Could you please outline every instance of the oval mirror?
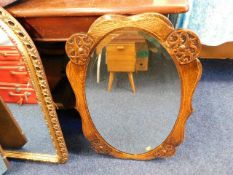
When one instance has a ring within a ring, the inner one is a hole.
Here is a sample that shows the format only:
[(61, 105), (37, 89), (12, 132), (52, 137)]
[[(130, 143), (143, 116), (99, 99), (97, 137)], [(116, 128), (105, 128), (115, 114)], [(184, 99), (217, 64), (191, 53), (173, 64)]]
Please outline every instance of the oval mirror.
[(192, 110), (191, 105), (191, 100), (193, 93), (201, 74), (201, 65), (197, 58), (200, 51), (200, 42), (196, 35), (191, 31), (179, 30), (175, 30), (170, 23), (164, 16), (154, 13), (149, 13), (128, 17), (117, 15), (106, 15), (96, 20), (90, 28), (87, 34), (79, 33), (72, 35), (68, 40), (66, 44), (66, 51), (70, 59), (71, 59), (67, 66), (67, 75), (76, 96), (76, 107), (79, 111), (81, 115), (83, 124), (83, 130), (86, 137), (90, 142), (94, 150), (99, 153), (108, 154), (121, 158), (146, 160), (154, 158), (172, 156), (175, 152), (175, 147), (183, 141), (185, 123)]
[(97, 130), (106, 142), (118, 150), (124, 152), (132, 154), (141, 154), (157, 147), (164, 141), (171, 131), (179, 113), (181, 98), (181, 82), (174, 62), (165, 49), (161, 45), (158, 40), (151, 35), (140, 30), (128, 29), (113, 32), (105, 37), (100, 44), (98, 44), (89, 63), (86, 81), (86, 98), (90, 114), (93, 122)]

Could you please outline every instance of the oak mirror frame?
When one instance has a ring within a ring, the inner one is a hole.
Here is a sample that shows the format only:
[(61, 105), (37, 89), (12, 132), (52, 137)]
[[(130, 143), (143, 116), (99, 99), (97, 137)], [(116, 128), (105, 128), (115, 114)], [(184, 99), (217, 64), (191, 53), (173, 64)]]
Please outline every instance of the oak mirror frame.
[[(36, 115), (31, 114), (36, 112), (31, 110), (24, 113), (25, 121), (25, 125), (21, 126), (24, 131), (26, 126), (31, 125), (29, 132), (36, 132), (32, 135), (40, 138), (40, 134), (45, 132), (36, 133), (37, 130), (33, 129), (33, 126), (43, 124), (43, 128), (35, 127), (41, 129), (46, 129), (46, 140), (45, 140), (43, 136), (43, 140), (39, 143), (33, 143), (33, 149), (35, 146), (37, 150), (32, 150), (23, 148), (17, 149), (4, 148), (4, 155), (8, 158), (24, 159), (29, 160), (45, 162), (58, 163), (65, 163), (68, 159), (68, 153), (59, 122), (48, 84), (42, 64), (39, 54), (33, 42), (30, 37), (20, 24), (6, 11), (0, 7), (0, 16), (1, 32), (7, 34), (9, 41), (11, 40), (14, 45), (13, 47), (17, 47), (17, 55), (19, 52), (20, 58), (22, 58), (23, 63), (26, 69), (29, 80), (33, 89), (35, 93), (35, 97), (33, 98), (37, 101), (33, 104), (17, 105), (18, 104), (9, 103), (9, 105), (15, 105), (17, 109), (22, 109), (19, 111), (14, 111), (14, 116), (24, 111), (25, 107), (34, 105), (37, 105), (36, 109), (40, 110), (40, 120), (38, 124), (38, 120), (33, 120)], [(51, 152), (45, 152), (43, 146), (47, 144), (51, 145), (49, 147)], [(37, 139), (34, 140), (30, 138), (29, 142), (37, 141)], [(40, 143), (47, 140), (49, 140), (49, 143)], [(37, 145), (42, 145), (38, 151)], [(28, 135), (30, 133), (26, 133), (26, 138)], [(2, 39), (2, 43), (4, 43), (3, 37)], [(16, 82), (17, 85), (20, 82)], [(6, 56), (2, 56), (4, 57), (9, 58)]]
[[(202, 66), (198, 59), (201, 48), (201, 44), (198, 37), (192, 31), (180, 29), (175, 29), (167, 18), (162, 15), (155, 13), (145, 13), (132, 16), (113, 15), (105, 15), (99, 18), (92, 24), (87, 33), (76, 33), (69, 38), (66, 43), (66, 52), (70, 60), (66, 68), (67, 75), (76, 97), (76, 109), (80, 112), (83, 126), (83, 132), (85, 136), (89, 141), (93, 149), (98, 153), (111, 155), (118, 158), (128, 159), (147, 160), (158, 158), (168, 157), (175, 154), (176, 147), (183, 141), (184, 137), (185, 124), (192, 111), (192, 98), (194, 91), (201, 76), (202, 70)], [(90, 112), (86, 94), (86, 82), (88, 67), (90, 63), (91, 56), (99, 43), (108, 35), (116, 31), (122, 30), (125, 29), (136, 29), (147, 33), (154, 37), (165, 49), (172, 59), (179, 75), (181, 91), (180, 103), (177, 117), (174, 125), (170, 133), (162, 143), (154, 148), (149, 150), (144, 153), (134, 154), (122, 151), (108, 143), (97, 129), (93, 120)]]

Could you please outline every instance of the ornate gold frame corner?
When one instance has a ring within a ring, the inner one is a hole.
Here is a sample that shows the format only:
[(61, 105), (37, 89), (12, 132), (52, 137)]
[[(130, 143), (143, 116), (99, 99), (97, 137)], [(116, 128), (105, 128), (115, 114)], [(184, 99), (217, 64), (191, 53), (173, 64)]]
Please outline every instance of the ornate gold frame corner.
[[(94, 150), (99, 153), (112, 155), (112, 156), (125, 159), (147, 160), (155, 158), (161, 158), (171, 156), (175, 154), (176, 148), (184, 139), (185, 124), (192, 111), (192, 98), (194, 91), (201, 76), (202, 70), (202, 66), (198, 59), (201, 49), (201, 44), (199, 38), (192, 31), (180, 29), (175, 30), (169, 20), (162, 15), (155, 13), (146, 13), (128, 17), (120, 15), (105, 15), (96, 20), (92, 25), (87, 33), (76, 33), (69, 38), (66, 43), (66, 52), (70, 60), (66, 69), (67, 75), (76, 96), (76, 109), (80, 112), (82, 119), (84, 135), (90, 142)], [(92, 51), (94, 51), (95, 47), (103, 40), (105, 36), (117, 30), (123, 29), (126, 28), (134, 28), (145, 31), (155, 37), (168, 52), (172, 58), (175, 64), (181, 80), (182, 94), (179, 114), (172, 130), (163, 143), (151, 151), (141, 154), (129, 154), (118, 150), (107, 143), (96, 129), (89, 113), (85, 93), (85, 85), (87, 69)]]
[(49, 88), (45, 73), (42, 64), (39, 54), (33, 42), (30, 37), (20, 24), (19, 24), (17, 20), (12, 17), (7, 11), (0, 7), (0, 20), (8, 26), (12, 31), (6, 31), (15, 37), (15, 41), (22, 55), (24, 61), (29, 73), (34, 89), (35, 89), (37, 98), (42, 108), (44, 114), (44, 118), (47, 124), (52, 141), (54, 146), (56, 150), (56, 154), (52, 155), (48, 154), (35, 153), (27, 152), (14, 151), (4, 150), (5, 156), (9, 158), (14, 158), (30, 160), (37, 161), (57, 163), (65, 163), (68, 159), (68, 153), (65, 142), (56, 113), (55, 108)]

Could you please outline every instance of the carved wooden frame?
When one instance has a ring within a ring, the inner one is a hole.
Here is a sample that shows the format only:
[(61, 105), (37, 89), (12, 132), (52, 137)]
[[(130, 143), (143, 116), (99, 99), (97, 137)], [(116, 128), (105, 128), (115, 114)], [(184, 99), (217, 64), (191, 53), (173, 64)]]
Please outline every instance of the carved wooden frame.
[(53, 145), (56, 150), (56, 154), (53, 155), (18, 151), (4, 150), (5, 156), (9, 158), (14, 158), (30, 160), (47, 162), (58, 163), (65, 163), (68, 159), (68, 152), (66, 146), (60, 126), (57, 116), (55, 108), (49, 88), (45, 73), (43, 68), (39, 54), (33, 42), (30, 37), (20, 24), (6, 11), (0, 6), (0, 20), (8, 26), (12, 30), (7, 30), (7, 33), (14, 37), (14, 41), (17, 45), (21, 54), (28, 71), (34, 88), (36, 92), (36, 95), (41, 107), (44, 114), (44, 118), (49, 130), (49, 133), (52, 139)]
[[(97, 19), (92, 25), (87, 33), (78, 33), (71, 36), (66, 43), (66, 52), (70, 60), (67, 66), (67, 75), (76, 96), (76, 109), (80, 112), (82, 119), (84, 135), (90, 142), (94, 150), (99, 153), (108, 154), (118, 158), (131, 159), (146, 160), (171, 156), (175, 153), (175, 147), (179, 145), (183, 140), (186, 120), (187, 120), (192, 111), (192, 98), (194, 91), (201, 76), (202, 70), (201, 64), (197, 58), (201, 49), (201, 44), (198, 37), (191, 31), (179, 29), (175, 30), (169, 20), (162, 15), (155, 13), (146, 13), (128, 17), (119, 15), (105, 15)], [(91, 54), (104, 37), (114, 31), (125, 28), (136, 28), (149, 33), (157, 39), (160, 43), (168, 52), (172, 58), (175, 64), (181, 80), (182, 94), (179, 114), (172, 130), (163, 143), (152, 150), (142, 154), (130, 154), (120, 151), (108, 144), (96, 129), (89, 112), (85, 92), (85, 85), (87, 69)]]

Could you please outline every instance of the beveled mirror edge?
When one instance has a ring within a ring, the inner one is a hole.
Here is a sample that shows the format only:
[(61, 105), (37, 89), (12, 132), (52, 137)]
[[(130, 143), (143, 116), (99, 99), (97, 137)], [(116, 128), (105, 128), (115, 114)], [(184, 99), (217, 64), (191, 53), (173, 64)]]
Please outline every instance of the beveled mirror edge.
[[(128, 17), (120, 15), (106, 15), (96, 20), (90, 28), (87, 34), (83, 33), (78, 33), (71, 36), (66, 43), (66, 52), (70, 60), (66, 69), (67, 75), (76, 97), (76, 109), (80, 112), (83, 125), (83, 131), (85, 136), (90, 142), (94, 150), (99, 153), (108, 154), (118, 158), (129, 159), (146, 160), (171, 156), (175, 154), (175, 147), (179, 145), (184, 139), (185, 124), (192, 111), (192, 98), (194, 91), (201, 76), (202, 70), (202, 66), (198, 59), (197, 59), (201, 49), (201, 45), (199, 39), (192, 31), (180, 29), (176, 30), (169, 24), (168, 19), (161, 15), (156, 13), (147, 13)], [(126, 28), (135, 28), (151, 34), (155, 37), (168, 52), (172, 58), (175, 64), (181, 80), (181, 90), (182, 94), (179, 114), (173, 128), (168, 136), (163, 143), (151, 151), (141, 154), (130, 154), (120, 151), (108, 144), (96, 129), (89, 112), (85, 94), (85, 85), (87, 66), (88, 66), (90, 57), (92, 52), (100, 41), (107, 35), (116, 30), (123, 29)], [(184, 36), (187, 42), (184, 45), (183, 38)], [(82, 44), (80, 47), (77, 45), (78, 41)]]
[(11, 158), (21, 159), (28, 160), (38, 161), (42, 162), (55, 163), (64, 163), (62, 162), (61, 162), (59, 156), (57, 155), (41, 154), (25, 152), (21, 152), (13, 151), (4, 150), (4, 152), (6, 156), (6, 157)]
[(56, 150), (56, 154), (54, 155), (35, 153), (14, 151), (10, 151), (4, 150), (6, 157), (24, 159), (28, 160), (39, 161), (57, 163), (65, 163), (68, 159), (68, 153), (64, 139), (59, 122), (57, 116), (51, 94), (49, 90), (47, 79), (43, 70), (41, 60), (37, 50), (33, 42), (27, 33), (19, 23), (6, 11), (0, 6), (0, 18), (12, 31), (17, 37), (17, 41), (16, 41), (22, 52), (22, 56), (29, 73), (30, 77), (31, 77), (33, 86), (36, 92), (36, 95), (41, 106), (44, 114), (44, 118), (49, 130), (49, 133), (51, 137), (53, 145)]

